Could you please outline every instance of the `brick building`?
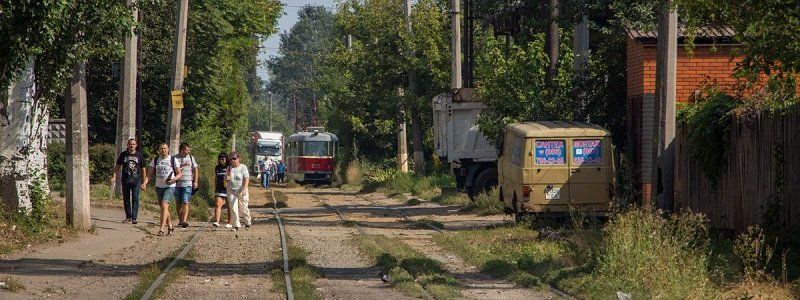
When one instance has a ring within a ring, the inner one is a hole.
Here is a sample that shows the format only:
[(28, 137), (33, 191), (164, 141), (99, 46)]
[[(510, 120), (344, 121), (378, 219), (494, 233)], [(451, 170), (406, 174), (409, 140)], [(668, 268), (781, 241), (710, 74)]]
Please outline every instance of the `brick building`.
[[(657, 32), (629, 30), (627, 44), (627, 109), (629, 150), (636, 166), (635, 172), (642, 185), (642, 196), (648, 200), (652, 194), (652, 185), (650, 176), (652, 168), (652, 148), (654, 125), (656, 54)], [(733, 39), (734, 32), (728, 28), (714, 29), (701, 29), (695, 36), (695, 46), (691, 55), (684, 49), (686, 37), (684, 27), (678, 27), (678, 40), (676, 91), (677, 102), (687, 102), (707, 85), (714, 84), (724, 90), (731, 90), (737, 80), (731, 76), (734, 72), (736, 65), (741, 59), (730, 55), (737, 45)]]

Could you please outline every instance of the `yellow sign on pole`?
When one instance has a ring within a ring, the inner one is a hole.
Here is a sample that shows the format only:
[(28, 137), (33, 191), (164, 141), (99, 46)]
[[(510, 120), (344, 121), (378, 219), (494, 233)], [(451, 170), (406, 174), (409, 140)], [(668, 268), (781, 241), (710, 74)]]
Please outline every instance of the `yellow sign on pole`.
[(175, 109), (182, 109), (184, 108), (183, 97), (183, 90), (173, 90), (171, 93), (172, 104), (172, 108)]

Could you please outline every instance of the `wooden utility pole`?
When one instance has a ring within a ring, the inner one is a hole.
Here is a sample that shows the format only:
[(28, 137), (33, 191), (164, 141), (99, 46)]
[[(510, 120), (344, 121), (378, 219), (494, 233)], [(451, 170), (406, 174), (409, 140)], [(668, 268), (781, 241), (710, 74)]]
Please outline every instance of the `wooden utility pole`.
[[(673, 209), (674, 197), (674, 158), (675, 152), (674, 148), (676, 113), (676, 76), (677, 54), (677, 13), (672, 0), (663, 0), (659, 15), (657, 47), (655, 94), (655, 124), (654, 143), (655, 147), (653, 151), (655, 160), (652, 166), (658, 166), (653, 169), (652, 182), (656, 183), (653, 200), (657, 202), (660, 208), (670, 211)], [(646, 206), (652, 207), (653, 203), (644, 202)]]
[[(171, 82), (171, 90), (174, 92), (178, 91), (182, 92), (184, 85), (184, 69), (188, 14), (188, 0), (178, 0), (178, 14), (176, 18), (176, 26), (174, 38), (173, 52), (173, 72)], [(172, 99), (169, 100), (169, 110), (167, 134), (171, 153), (177, 153), (180, 140), (181, 118), (181, 111), (183, 107), (182, 95), (180, 103), (178, 103)]]
[(88, 126), (85, 72), (85, 61), (77, 64), (73, 70), (73, 74), (67, 94), (65, 107), (67, 136), (66, 141), (66, 198), (67, 224), (78, 230), (87, 230), (91, 228), (90, 211), (90, 197), (89, 175)]
[(463, 85), (462, 81), (461, 58), (461, 47), (460, 12), (460, 0), (451, 0), (451, 25), (452, 29), (451, 40), (451, 81), (450, 86), (452, 90), (460, 89)]
[[(120, 93), (118, 103), (117, 125), (116, 136), (116, 146), (115, 161), (117, 155), (126, 149), (128, 140), (136, 137), (137, 99), (137, 76), (138, 38), (133, 27), (124, 40), (125, 53), (120, 84)], [(131, 8), (134, 19), (138, 21), (138, 10), (135, 4), (136, 0), (126, 0), (126, 5)], [(122, 177), (118, 177), (118, 184)]]
[(547, 23), (545, 27), (545, 33), (546, 37), (545, 42), (545, 48), (548, 54), (549, 59), (548, 70), (547, 70), (549, 79), (553, 79), (556, 77), (558, 68), (559, 50), (559, 34), (558, 15), (559, 7), (558, 9), (559, 1), (557, 0), (542, 0), (544, 9), (546, 10), (547, 19)]
[[(405, 111), (402, 105), (398, 105), (398, 134), (397, 138), (398, 146), (397, 162), (399, 171), (403, 173), (408, 173), (409, 170), (408, 165), (408, 156), (406, 132)], [(404, 97), (404, 92), (402, 88), (398, 88), (397, 93), (398, 98), (401, 99)]]

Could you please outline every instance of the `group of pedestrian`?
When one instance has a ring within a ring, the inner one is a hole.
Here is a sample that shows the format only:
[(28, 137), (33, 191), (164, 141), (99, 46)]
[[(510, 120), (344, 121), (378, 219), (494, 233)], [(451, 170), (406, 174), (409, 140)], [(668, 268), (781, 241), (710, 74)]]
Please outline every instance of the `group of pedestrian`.
[(269, 188), (270, 181), (274, 181), (279, 183), (283, 183), (285, 175), (286, 167), (281, 160), (275, 161), (271, 159), (267, 159), (259, 161), (259, 173), (258, 177), (261, 181), (262, 188)]
[[(175, 200), (178, 220), (177, 226), (188, 228), (189, 205), (191, 196), (197, 192), (199, 175), (198, 166), (188, 143), (181, 143), (178, 154), (170, 155), (167, 143), (159, 144), (158, 155), (147, 165), (135, 139), (130, 139), (127, 143), (127, 149), (118, 156), (111, 178), (112, 183), (116, 181), (117, 174), (121, 172), (121, 185), (125, 214), (124, 223), (137, 224), (139, 200), (139, 192), (146, 189), (150, 178), (154, 178), (158, 203), (161, 209), (159, 235), (170, 235), (174, 232), (169, 209), (170, 204)], [(249, 173), (246, 166), (240, 163), (238, 153), (232, 151), (229, 156), (224, 153), (219, 154), (216, 170), (215, 195), (215, 227), (219, 227), (222, 204), (228, 204), (228, 223), (225, 227), (237, 231), (241, 226), (238, 215), (241, 208), (247, 230), (251, 227), (252, 221), (248, 207), (249, 197), (247, 190), (249, 185)]]

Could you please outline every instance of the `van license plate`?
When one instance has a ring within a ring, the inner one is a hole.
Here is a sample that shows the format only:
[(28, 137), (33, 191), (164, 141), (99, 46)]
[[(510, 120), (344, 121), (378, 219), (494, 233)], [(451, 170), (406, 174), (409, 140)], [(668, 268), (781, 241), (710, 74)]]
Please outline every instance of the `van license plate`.
[(560, 188), (551, 188), (545, 191), (545, 199), (548, 200), (559, 200), (560, 198)]

